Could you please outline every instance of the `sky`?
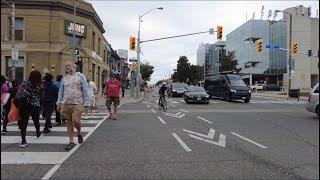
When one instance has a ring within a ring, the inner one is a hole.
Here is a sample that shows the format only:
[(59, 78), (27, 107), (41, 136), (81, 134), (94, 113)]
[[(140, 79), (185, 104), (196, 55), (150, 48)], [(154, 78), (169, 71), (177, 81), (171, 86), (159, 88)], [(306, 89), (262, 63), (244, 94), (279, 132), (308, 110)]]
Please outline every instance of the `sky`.
[[(215, 31), (217, 25), (223, 26), (223, 40), (226, 40), (226, 35), (253, 17), (253, 13), (255, 13), (255, 19), (261, 19), (261, 9), (264, 5), (264, 15), (262, 19), (266, 20), (268, 15), (268, 11), (272, 9), (272, 20), (274, 9), (282, 10), (300, 5), (307, 7), (311, 7), (312, 17), (316, 17), (316, 11), (319, 6), (319, 1), (111, 1), (85, 0), (91, 4), (101, 19), (106, 31), (104, 35), (107, 40), (115, 50), (120, 49), (129, 49), (129, 36), (137, 36), (138, 28), (138, 20), (139, 14), (141, 15), (154, 8), (163, 7), (163, 10), (155, 10), (142, 17), (141, 28), (141, 41), (177, 35), (207, 31), (213, 27)], [(151, 77), (150, 84), (155, 83), (159, 80), (167, 78), (173, 74), (173, 69), (175, 69), (180, 56), (186, 56), (191, 64), (196, 64), (197, 50), (201, 43), (208, 43), (212, 44), (217, 42), (216, 34), (212, 35), (208, 33), (183, 37), (171, 39), (142, 43), (141, 48), (142, 53), (141, 58), (142, 63), (149, 62), (154, 68), (154, 72)], [(130, 51), (129, 58), (136, 57), (136, 52)], [(282, 19), (282, 14), (278, 13), (276, 20)]]

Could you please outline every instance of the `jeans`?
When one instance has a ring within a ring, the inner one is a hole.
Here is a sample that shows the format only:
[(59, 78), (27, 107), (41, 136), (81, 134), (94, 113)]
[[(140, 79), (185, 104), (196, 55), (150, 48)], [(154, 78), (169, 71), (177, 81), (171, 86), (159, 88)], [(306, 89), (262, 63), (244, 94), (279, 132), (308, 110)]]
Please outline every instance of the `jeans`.
[(36, 129), (37, 136), (40, 136), (40, 125), (39, 121), (40, 115), (40, 107), (30, 106), (28, 106), (26, 112), (23, 113), (20, 121), (18, 121), (18, 125), (19, 125), (21, 131), (21, 135), (22, 143), (26, 143), (26, 130), (27, 128), (30, 115), (31, 115), (32, 119), (34, 123), (34, 125)]
[(4, 106), (2, 110), (3, 110), (2, 112), (4, 119), (3, 124), (3, 128), (5, 131), (9, 120), (8, 119), (8, 115), (10, 110), (9, 110)]

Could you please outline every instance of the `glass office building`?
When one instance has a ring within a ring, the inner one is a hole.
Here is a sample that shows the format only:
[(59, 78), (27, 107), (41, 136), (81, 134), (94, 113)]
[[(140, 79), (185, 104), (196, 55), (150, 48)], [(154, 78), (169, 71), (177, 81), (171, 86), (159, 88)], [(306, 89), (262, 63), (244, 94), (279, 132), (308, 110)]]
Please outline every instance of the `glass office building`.
[[(271, 49), (264, 47), (267, 45), (278, 45), (283, 48), (286, 48), (286, 29), (285, 25), (282, 21), (278, 21), (258, 20), (251, 19), (230, 33), (226, 37), (226, 51), (233, 51), (238, 62), (237, 68), (242, 68), (241, 73), (246, 74), (252, 74), (253, 82), (258, 81), (265, 81), (275, 83), (279, 83), (282, 79), (282, 73), (284, 73), (286, 65), (286, 52), (278, 49)], [(255, 41), (262, 38), (263, 45), (262, 52), (257, 54), (256, 50)]]

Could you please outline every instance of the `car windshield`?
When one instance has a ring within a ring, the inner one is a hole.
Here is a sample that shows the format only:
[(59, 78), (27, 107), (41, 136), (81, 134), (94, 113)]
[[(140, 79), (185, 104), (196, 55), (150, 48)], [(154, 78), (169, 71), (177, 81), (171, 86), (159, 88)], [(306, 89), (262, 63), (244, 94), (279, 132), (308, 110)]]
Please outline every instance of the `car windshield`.
[(176, 84), (172, 84), (172, 88), (175, 89), (181, 89), (186, 87), (187, 85), (188, 84), (178, 83)]
[(187, 90), (190, 92), (205, 92), (205, 89), (201, 87), (191, 87)]
[(237, 86), (246, 87), (246, 85), (243, 80), (242, 80), (240, 76), (228, 76), (229, 81), (231, 86)]

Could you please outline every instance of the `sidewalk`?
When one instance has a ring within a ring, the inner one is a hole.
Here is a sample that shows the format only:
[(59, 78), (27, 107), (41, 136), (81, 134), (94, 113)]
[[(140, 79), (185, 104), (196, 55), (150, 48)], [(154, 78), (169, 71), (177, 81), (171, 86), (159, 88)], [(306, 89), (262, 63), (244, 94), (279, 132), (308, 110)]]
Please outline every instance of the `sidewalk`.
[[(123, 98), (121, 97), (120, 101), (120, 105), (124, 105), (125, 104), (137, 102), (142, 100), (144, 96), (144, 93), (146, 92), (142, 91), (140, 93), (140, 97), (136, 98), (134, 97), (130, 97), (130, 89), (126, 89), (125, 92), (125, 94)], [(103, 95), (100, 95), (98, 99), (98, 107), (103, 106), (105, 106), (105, 99)]]
[[(268, 91), (261, 92), (257, 91), (259, 92), (252, 92), (252, 96), (255, 97), (269, 97), (280, 98), (294, 100), (298, 100), (298, 98), (288, 98), (288, 96), (286, 95), (279, 94), (284, 92), (280, 92)], [(308, 97), (300, 96), (299, 100), (306, 101), (308, 100)]]

